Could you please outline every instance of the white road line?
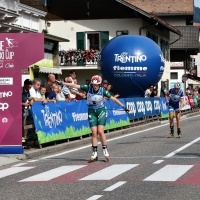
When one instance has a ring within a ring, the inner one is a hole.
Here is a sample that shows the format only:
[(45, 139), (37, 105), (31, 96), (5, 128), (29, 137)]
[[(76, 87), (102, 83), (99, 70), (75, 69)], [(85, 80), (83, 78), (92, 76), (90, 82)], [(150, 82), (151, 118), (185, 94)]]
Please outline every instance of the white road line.
[[(140, 131), (139, 131), (125, 135), (117, 137), (112, 139), (108, 139), (107, 142), (113, 141), (116, 140), (127, 137), (143, 132), (150, 131), (148, 130), (153, 130), (167, 125), (170, 123), (166, 123), (166, 124), (161, 125), (147, 129)], [(91, 147), (91, 145), (87, 145), (85, 146), (71, 150), (70, 150), (60, 153), (49, 156), (43, 157), (39, 159), (46, 159), (55, 157), (67, 154), (73, 152), (81, 150), (86, 148)], [(199, 117), (200, 115), (195, 116), (189, 117), (185, 119), (181, 119), (181, 121), (192, 118)], [(100, 143), (101, 142), (97, 143), (100, 144)]]
[(153, 174), (142, 181), (175, 181), (190, 169), (194, 166), (192, 165), (166, 165), (166, 166), (162, 168), (158, 171)]
[(154, 164), (159, 164), (165, 160), (158, 160), (153, 163)]
[(139, 165), (137, 164), (114, 164), (116, 165), (112, 165), (102, 170), (98, 171), (97, 172), (87, 176), (79, 180), (109, 180), (129, 170)]
[(96, 200), (103, 196), (104, 195), (95, 195), (91, 197), (86, 200)]
[(76, 170), (86, 166), (88, 165), (72, 165), (70, 166), (63, 166), (47, 171), (30, 177), (19, 181), (17, 182), (30, 182), (39, 181), (37, 182), (42, 181), (48, 181), (52, 179), (56, 178), (63, 175)]
[(28, 163), (20, 163), (12, 166), (13, 167), (19, 167)]
[(12, 167), (10, 168), (5, 169), (1, 170), (0, 171), (0, 178), (3, 178), (11, 175), (16, 174), (20, 172), (28, 170), (33, 168), (35, 167)]
[(26, 161), (30, 163), (40, 161), (38, 160), (29, 160), (31, 161)]
[(169, 158), (173, 156), (184, 149), (199, 141), (200, 139), (200, 137), (199, 137), (194, 140), (183, 146), (169, 154), (162, 158)]
[(121, 186), (127, 182), (125, 181), (120, 181), (115, 184), (105, 189), (104, 191), (112, 191), (117, 188)]

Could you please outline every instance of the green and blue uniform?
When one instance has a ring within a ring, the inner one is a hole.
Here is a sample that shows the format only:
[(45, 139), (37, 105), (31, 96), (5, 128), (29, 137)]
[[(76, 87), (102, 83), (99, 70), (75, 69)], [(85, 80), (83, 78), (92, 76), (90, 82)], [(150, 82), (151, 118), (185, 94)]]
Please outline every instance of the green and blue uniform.
[(106, 122), (107, 114), (104, 104), (104, 97), (110, 98), (111, 96), (111, 95), (107, 90), (102, 87), (100, 87), (98, 91), (96, 91), (94, 90), (92, 85), (81, 85), (80, 88), (81, 90), (86, 92), (87, 94), (88, 115), (88, 119), (89, 121), (90, 127), (101, 125), (105, 126)]

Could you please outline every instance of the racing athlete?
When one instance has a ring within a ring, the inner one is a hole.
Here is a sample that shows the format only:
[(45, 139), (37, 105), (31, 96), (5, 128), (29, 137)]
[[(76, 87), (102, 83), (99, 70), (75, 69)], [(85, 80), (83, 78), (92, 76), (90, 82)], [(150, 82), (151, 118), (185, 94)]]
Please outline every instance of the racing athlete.
[(177, 129), (177, 133), (179, 138), (183, 137), (182, 136), (180, 126), (180, 111), (184, 105), (183, 96), (184, 96), (183, 91), (179, 88), (181, 87), (180, 83), (177, 82), (174, 86), (174, 88), (170, 89), (168, 93), (165, 95), (166, 101), (166, 105), (168, 106), (169, 110), (170, 129), (170, 133), (168, 134), (168, 138), (174, 137), (174, 112), (176, 113)]
[(104, 133), (104, 127), (106, 123), (106, 119), (107, 115), (106, 109), (104, 105), (104, 97), (106, 97), (110, 99), (114, 102), (118, 104), (120, 106), (127, 112), (129, 111), (121, 102), (110, 94), (105, 88), (101, 87), (102, 80), (101, 76), (97, 75), (96, 75), (91, 78), (91, 84), (89, 85), (79, 85), (71, 83), (65, 83), (65, 82), (62, 84), (69, 86), (73, 88), (76, 88), (86, 92), (87, 94), (88, 115), (88, 118), (92, 133), (92, 147), (93, 151), (92, 155), (88, 161), (89, 162), (98, 160), (97, 147), (98, 142), (97, 138), (98, 134), (100, 136), (100, 140), (102, 145), (103, 153), (107, 161), (109, 161), (109, 154), (107, 149), (106, 138), (105, 134)]

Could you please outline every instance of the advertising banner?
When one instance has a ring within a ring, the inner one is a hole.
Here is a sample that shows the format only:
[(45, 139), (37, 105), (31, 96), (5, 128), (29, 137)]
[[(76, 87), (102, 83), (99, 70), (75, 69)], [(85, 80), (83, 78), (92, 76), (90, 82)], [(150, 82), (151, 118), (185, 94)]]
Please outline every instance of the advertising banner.
[(124, 99), (126, 104), (127, 108), (130, 109), (129, 116), (130, 120), (136, 119), (138, 118), (142, 118), (148, 116), (159, 115), (160, 113), (160, 102), (159, 98), (155, 98), (151, 97), (153, 98), (126, 98)]
[[(168, 106), (166, 106), (166, 99), (164, 98), (160, 98), (161, 113), (161, 117), (162, 119), (167, 118), (169, 117), (169, 113)], [(180, 110), (186, 110), (191, 109), (191, 108), (188, 97), (186, 96), (183, 97), (184, 104), (183, 108)]]
[(0, 140), (0, 154), (18, 154), (23, 153), (22, 142), (22, 98), (21, 91), (22, 93), (21, 82), (21, 73), (22, 69), (26, 68), (32, 64), (44, 58), (44, 38), (43, 34), (21, 33), (1, 33), (0, 36), (0, 125), (1, 129)]
[(195, 96), (193, 96), (193, 98), (195, 106), (199, 106), (198, 105), (197, 97)]
[[(77, 102), (73, 101), (67, 103), (65, 102), (56, 102), (56, 105), (52, 102), (45, 104), (40, 103), (42, 102), (37, 102), (32, 106), (32, 110), (34, 122), (36, 129), (39, 144), (42, 144), (54, 141), (60, 140), (77, 137), (91, 133), (91, 131), (88, 120), (88, 109), (85, 99)], [(105, 128), (105, 130), (111, 129), (124, 126), (130, 125), (130, 122), (127, 113), (121, 109), (118, 105), (109, 100), (106, 100), (105, 104), (107, 111), (107, 122)], [(122, 98), (120, 101), (124, 103)]]
[(183, 97), (184, 103), (184, 107), (180, 110), (186, 110), (191, 109), (190, 103), (188, 97), (186, 96)]
[(192, 95), (189, 95), (188, 98), (191, 108), (192, 107), (196, 106), (195, 105), (194, 100)]
[(162, 119), (170, 117), (169, 116), (169, 110), (167, 105), (166, 107), (166, 100), (163, 96), (163, 98), (160, 98), (161, 113), (161, 117)]

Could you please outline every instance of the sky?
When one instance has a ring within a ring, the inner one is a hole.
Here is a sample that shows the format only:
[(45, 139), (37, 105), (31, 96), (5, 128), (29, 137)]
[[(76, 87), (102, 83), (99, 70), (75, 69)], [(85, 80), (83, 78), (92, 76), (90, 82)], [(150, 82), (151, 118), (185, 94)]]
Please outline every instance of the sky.
[(199, 7), (200, 9), (200, 0), (194, 0), (194, 3), (195, 7)]

